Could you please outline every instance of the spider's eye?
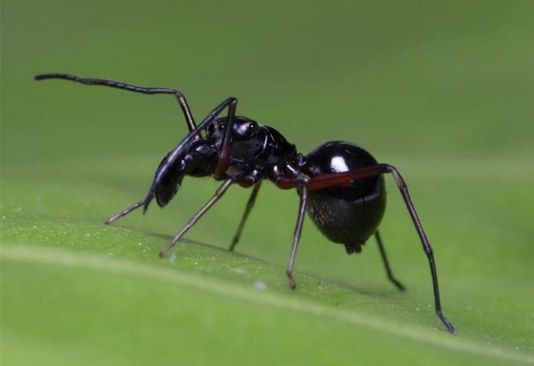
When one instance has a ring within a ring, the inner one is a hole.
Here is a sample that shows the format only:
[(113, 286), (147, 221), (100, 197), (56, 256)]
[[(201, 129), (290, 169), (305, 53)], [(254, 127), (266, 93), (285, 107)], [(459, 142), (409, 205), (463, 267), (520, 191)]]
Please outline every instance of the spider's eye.
[(225, 130), (225, 123), (224, 123), (217, 120), (211, 123), (206, 127), (206, 131), (207, 135), (213, 135), (218, 132), (221, 132)]
[(214, 131), (214, 124), (212, 123), (207, 126), (206, 131), (208, 135), (212, 135)]

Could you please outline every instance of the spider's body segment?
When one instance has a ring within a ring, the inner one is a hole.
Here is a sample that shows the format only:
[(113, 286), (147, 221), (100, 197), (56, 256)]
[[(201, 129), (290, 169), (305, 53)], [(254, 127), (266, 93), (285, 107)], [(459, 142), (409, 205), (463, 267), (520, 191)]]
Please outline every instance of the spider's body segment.
[[(308, 213), (319, 230), (329, 239), (334, 242), (344, 244), (348, 254), (361, 251), (361, 246), (376, 232), (384, 213), (386, 205), (386, 197), (384, 179), (382, 175), (352, 181), (344, 186), (327, 188), (310, 192), (309, 197)], [(326, 174), (344, 173), (379, 164), (366, 150), (350, 143), (333, 141), (322, 144), (306, 156), (305, 172), (311, 176), (318, 176)]]

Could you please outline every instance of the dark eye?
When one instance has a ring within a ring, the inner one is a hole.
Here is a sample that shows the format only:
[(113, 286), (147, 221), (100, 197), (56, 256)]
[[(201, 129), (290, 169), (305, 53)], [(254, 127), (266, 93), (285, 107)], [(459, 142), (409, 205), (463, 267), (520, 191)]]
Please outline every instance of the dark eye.
[(206, 131), (208, 135), (212, 135), (214, 132), (215, 127), (213, 123), (212, 123), (207, 126)]
[(224, 131), (225, 127), (225, 123), (218, 120), (217, 120), (213, 122), (206, 127), (206, 132), (208, 136), (212, 136), (213, 135), (217, 132), (221, 132)]

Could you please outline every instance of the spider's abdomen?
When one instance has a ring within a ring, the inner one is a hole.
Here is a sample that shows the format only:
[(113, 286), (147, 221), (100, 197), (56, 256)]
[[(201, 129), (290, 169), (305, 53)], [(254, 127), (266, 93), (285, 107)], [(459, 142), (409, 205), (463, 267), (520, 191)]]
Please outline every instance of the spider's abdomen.
[[(378, 176), (355, 181), (346, 186), (340, 187), (323, 189), (309, 192), (308, 212), (315, 225), (327, 238), (336, 243), (344, 244), (348, 254), (361, 251), (361, 247), (376, 230), (382, 218), (385, 209), (386, 201), (385, 188), (383, 176)], [(356, 170), (360, 168), (377, 164), (376, 160), (367, 151), (356, 145), (346, 142), (333, 141), (321, 145), (307, 155), (303, 171), (313, 177), (318, 175), (347, 172)]]

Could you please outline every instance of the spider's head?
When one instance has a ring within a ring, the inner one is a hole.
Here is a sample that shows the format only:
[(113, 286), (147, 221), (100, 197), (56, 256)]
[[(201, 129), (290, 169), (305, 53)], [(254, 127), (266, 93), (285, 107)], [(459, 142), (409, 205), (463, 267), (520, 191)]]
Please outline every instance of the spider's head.
[(165, 206), (177, 193), (182, 183), (184, 176), (188, 175), (196, 177), (209, 176), (213, 171), (217, 161), (217, 153), (213, 146), (202, 139), (194, 140), (185, 152), (179, 153), (172, 151), (166, 155), (160, 163), (155, 173), (154, 180), (151, 189), (151, 193), (160, 207)]

